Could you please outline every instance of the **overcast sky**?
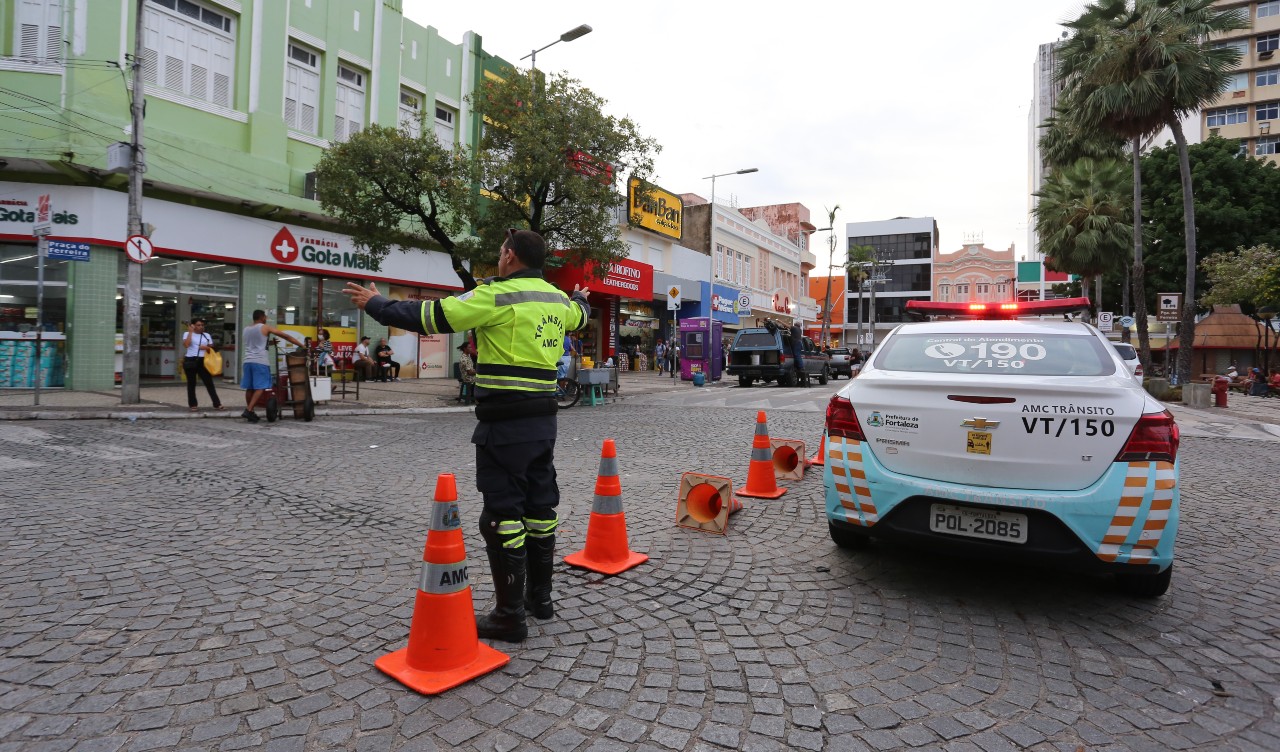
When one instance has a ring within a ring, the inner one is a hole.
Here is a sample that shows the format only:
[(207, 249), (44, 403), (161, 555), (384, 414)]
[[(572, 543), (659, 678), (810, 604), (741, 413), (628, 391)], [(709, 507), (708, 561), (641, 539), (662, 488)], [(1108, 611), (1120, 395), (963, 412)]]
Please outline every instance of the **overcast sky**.
[[(717, 179), (717, 201), (745, 206), (800, 202), (810, 209), (814, 225), (826, 227), (826, 207), (839, 206), (837, 264), (844, 254), (843, 224), (903, 216), (934, 216), (939, 224), (942, 252), (959, 250), (969, 233), (980, 234), (986, 246), (1003, 250), (1015, 243), (1020, 257), (1027, 248), (1027, 123), (1037, 46), (1061, 36), (1060, 22), (1079, 13), (1080, 0), (918, 0), (914, 2), (710, 0), (687, 3), (603, 3), (596, 0), (559, 0), (543, 3), (491, 0), (482, 4), (404, 0), (405, 15), (457, 44), (468, 29), (482, 36), (484, 50), (513, 62), (579, 24), (591, 24), (594, 32), (575, 41), (557, 44), (537, 55), (540, 70), (566, 72), (608, 101), (608, 114), (633, 117), (644, 133), (661, 143), (654, 183), (672, 192), (710, 195), (708, 175), (756, 166), (760, 172)], [(825, 266), (826, 234), (817, 233), (810, 245)]]

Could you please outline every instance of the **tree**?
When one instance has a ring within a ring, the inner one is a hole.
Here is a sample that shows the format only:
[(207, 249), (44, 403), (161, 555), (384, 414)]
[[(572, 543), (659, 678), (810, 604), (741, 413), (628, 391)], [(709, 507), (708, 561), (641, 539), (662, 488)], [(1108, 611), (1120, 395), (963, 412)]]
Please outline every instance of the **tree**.
[(1115, 159), (1096, 160), (1085, 158), (1051, 173), (1041, 190), (1035, 194), (1039, 200), (1034, 211), (1036, 231), (1040, 236), (1047, 267), (1057, 271), (1081, 275), (1084, 279), (1083, 289), (1088, 290), (1093, 279), (1108, 269), (1120, 267), (1131, 240), (1129, 189), (1130, 174), (1123, 162)]
[(1234, 250), (1216, 253), (1203, 260), (1201, 264), (1210, 287), (1200, 302), (1205, 306), (1229, 304), (1239, 304), (1247, 314), (1262, 306), (1280, 304), (1280, 289), (1275, 285), (1280, 278), (1280, 248), (1265, 244), (1248, 247), (1239, 247)]
[(1055, 115), (1047, 119), (1040, 128), (1041, 134), (1038, 142), (1043, 160), (1050, 169), (1062, 168), (1083, 158), (1102, 159), (1108, 158), (1119, 159), (1125, 155), (1125, 139), (1110, 132), (1094, 129), (1084, 130), (1071, 115), (1073, 108), (1069, 92), (1065, 90), (1055, 109)]
[(572, 78), (553, 73), (545, 82), (540, 71), (532, 74), (507, 68), (498, 79), (487, 78), (471, 98), (474, 112), (486, 122), (471, 174), (482, 195), (475, 216), (477, 228), (487, 247), (494, 247), (508, 227), (527, 227), (542, 234), (550, 247), (564, 252), (566, 264), (593, 263), (598, 269), (626, 256), (628, 246), (622, 241), (613, 215), (620, 205), (615, 181), (623, 175), (648, 180), (659, 145), (643, 136), (631, 118), (616, 118), (603, 113), (606, 102)]
[[(1197, 223), (1197, 243), (1206, 255), (1259, 245), (1280, 248), (1280, 224), (1275, 221), (1276, 207), (1280, 205), (1280, 167), (1263, 159), (1241, 156), (1235, 139), (1210, 138), (1189, 148), (1189, 158), (1196, 185), (1195, 207)], [(1156, 293), (1181, 289), (1184, 281), (1178, 261), (1184, 244), (1177, 147), (1169, 146), (1152, 150), (1142, 158), (1146, 187), (1144, 203), (1151, 260), (1148, 280), (1156, 292), (1149, 296), (1153, 303)], [(1198, 278), (1195, 294), (1202, 303), (1209, 287)]]
[(830, 275), (833, 267), (834, 251), (837, 244), (834, 219), (840, 207), (836, 205), (828, 210), (828, 221), (827, 225), (828, 233), (829, 259), (826, 295), (823, 306), (823, 323), (820, 338), (824, 347), (829, 341), (829, 337), (831, 313), (831, 291), (832, 281)]
[(477, 247), (473, 240), (456, 241), (467, 233), (472, 202), (467, 160), (441, 146), (430, 129), (423, 129), (423, 136), (412, 136), (409, 131), (374, 124), (326, 150), (316, 167), (318, 197), (323, 209), (345, 224), (356, 246), (369, 255), (377, 268), (393, 246), (431, 250), (438, 249), (447, 253), (466, 290), (475, 286), (475, 281), (462, 264), (462, 257), (474, 255)]
[(863, 314), (862, 293), (866, 281), (870, 276), (870, 269), (876, 249), (869, 245), (856, 245), (848, 248), (847, 257), (844, 268), (848, 274), (848, 285), (857, 290), (857, 298), (856, 339), (855, 348), (861, 354)]
[(1197, 262), (1196, 223), (1192, 176), (1181, 118), (1199, 110), (1225, 90), (1231, 73), (1239, 64), (1239, 53), (1229, 47), (1215, 47), (1208, 41), (1225, 32), (1248, 27), (1247, 19), (1238, 11), (1217, 9), (1213, 0), (1102, 0), (1089, 6), (1078, 20), (1066, 25), (1077, 32), (1069, 41), (1058, 76), (1071, 87), (1079, 125), (1102, 128), (1132, 138), (1153, 133), (1163, 126), (1171, 128), (1178, 149), (1182, 194), (1186, 276), (1178, 368), (1179, 377), (1184, 381), (1190, 377), (1196, 312), (1195, 279)]

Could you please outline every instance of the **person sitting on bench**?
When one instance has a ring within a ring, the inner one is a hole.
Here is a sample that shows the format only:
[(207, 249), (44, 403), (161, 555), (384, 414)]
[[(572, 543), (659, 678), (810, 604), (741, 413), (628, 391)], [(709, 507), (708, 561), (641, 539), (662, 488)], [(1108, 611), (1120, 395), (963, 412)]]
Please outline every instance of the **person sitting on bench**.
[(375, 352), (376, 363), (379, 381), (399, 381), (400, 364), (392, 360), (394, 352), (387, 343), (386, 338), (381, 338)]

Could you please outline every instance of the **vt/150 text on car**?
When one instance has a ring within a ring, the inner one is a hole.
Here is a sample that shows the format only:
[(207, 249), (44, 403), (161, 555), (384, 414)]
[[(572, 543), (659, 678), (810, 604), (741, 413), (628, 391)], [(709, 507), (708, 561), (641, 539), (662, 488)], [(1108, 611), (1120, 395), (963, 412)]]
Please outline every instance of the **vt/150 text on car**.
[(1114, 573), (1121, 585), (1136, 596), (1161, 596), (1170, 585), (1179, 508), (1178, 429), (1171, 414), (1136, 382), (1112, 345), (1091, 325), (1060, 320), (1014, 319), (1018, 314), (1058, 314), (1088, 306), (1087, 298), (991, 306), (911, 301), (906, 310), (933, 315), (969, 313), (974, 319), (906, 323), (893, 330), (853, 380), (829, 402), (826, 417), (825, 501), (831, 536), (838, 545), (861, 549), (871, 538), (917, 540), (933, 547), (965, 550), (992, 557), (1051, 562), (1069, 568)]

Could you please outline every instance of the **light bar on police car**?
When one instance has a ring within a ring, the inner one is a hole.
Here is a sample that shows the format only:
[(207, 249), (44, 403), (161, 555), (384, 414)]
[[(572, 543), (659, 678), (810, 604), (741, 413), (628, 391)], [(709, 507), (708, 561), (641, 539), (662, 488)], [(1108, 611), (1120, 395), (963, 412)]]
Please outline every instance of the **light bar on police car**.
[(1047, 315), (1073, 313), (1089, 307), (1089, 299), (1084, 297), (1039, 301), (990, 303), (937, 302), (933, 301), (909, 300), (906, 305), (907, 313), (925, 316), (948, 316), (987, 319), (1009, 319), (1024, 316)]

